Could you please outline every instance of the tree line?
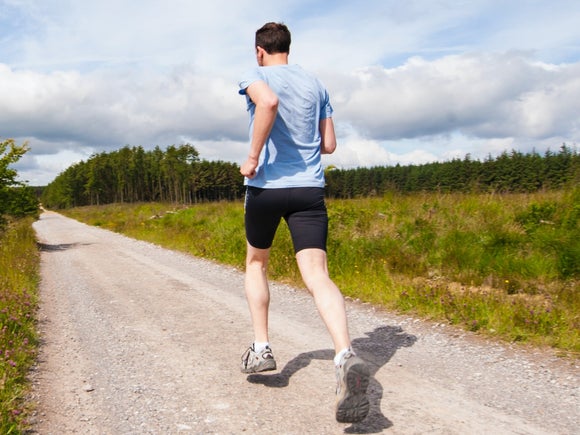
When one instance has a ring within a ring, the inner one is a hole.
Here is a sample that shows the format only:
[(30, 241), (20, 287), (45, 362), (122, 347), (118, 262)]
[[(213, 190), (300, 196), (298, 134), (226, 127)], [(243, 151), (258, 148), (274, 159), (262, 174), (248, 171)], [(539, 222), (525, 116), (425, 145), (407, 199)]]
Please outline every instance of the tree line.
[[(195, 146), (188, 144), (172, 145), (163, 150), (158, 147), (146, 152), (141, 146), (130, 147), (126, 146), (117, 151), (95, 154), (87, 160), (73, 165), (57, 176), (42, 192), (42, 201), (48, 208), (64, 208), (120, 202), (167, 202), (189, 204), (200, 202), (241, 199), (244, 193), (243, 180), (237, 164), (227, 162), (201, 160)], [(369, 168), (343, 169), (328, 167), (326, 171), (327, 195), (331, 198), (348, 198), (381, 195), (388, 191), (407, 193), (422, 191), (459, 192), (532, 192), (543, 189), (558, 189), (574, 183), (580, 184), (580, 157), (577, 150), (563, 144), (558, 152), (547, 151), (542, 155), (537, 153), (505, 152), (494, 158), (490, 156), (483, 161), (471, 159), (469, 155), (462, 159), (418, 165), (373, 167)]]
[(78, 206), (128, 202), (167, 202), (189, 204), (200, 202), (238, 199), (242, 196), (243, 184), (238, 165), (229, 162), (200, 160), (199, 154), (195, 147), (189, 144), (172, 145), (163, 150), (158, 146), (148, 152), (140, 146), (126, 146), (117, 151), (95, 154), (86, 161), (82, 161), (71, 166), (61, 173), (42, 191), (42, 203), (49, 208), (68, 208)]
[(342, 170), (328, 167), (326, 173), (327, 195), (333, 198), (348, 198), (380, 195), (389, 190), (404, 193), (423, 191), (450, 192), (495, 192), (502, 193), (533, 192), (544, 189), (552, 190), (580, 184), (580, 156), (577, 150), (563, 144), (558, 152), (546, 151), (543, 156), (535, 152), (525, 154), (517, 151), (505, 152), (494, 158), (490, 156), (483, 161), (474, 160), (468, 155), (463, 159), (456, 159), (446, 162), (436, 162), (419, 165), (371, 167)]

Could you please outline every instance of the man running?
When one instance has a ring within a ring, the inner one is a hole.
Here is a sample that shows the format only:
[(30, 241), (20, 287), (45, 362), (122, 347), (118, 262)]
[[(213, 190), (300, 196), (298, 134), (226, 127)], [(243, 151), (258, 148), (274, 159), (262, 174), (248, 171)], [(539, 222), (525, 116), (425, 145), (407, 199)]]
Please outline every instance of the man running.
[(245, 225), (247, 244), (245, 290), (254, 330), (254, 342), (242, 357), (242, 373), (254, 373), (276, 369), (276, 363), (270, 346), (268, 332), (268, 316), (270, 297), (267, 275), (267, 267), (271, 246), (279, 223), (283, 217), (289, 228), (300, 273), (332, 338), (336, 354), (337, 394), (336, 419), (340, 422), (358, 422), (365, 418), (369, 410), (369, 403), (366, 392), (369, 382), (369, 370), (365, 362), (353, 353), (349, 336), (344, 298), (328, 274), (326, 249), (328, 220), (324, 197), (324, 174), (321, 162), (321, 154), (332, 154), (337, 146), (328, 92), (318, 80), (298, 66), (288, 64), (291, 36), (285, 24), (270, 22), (256, 31), (255, 46), (258, 67), (244, 75), (240, 83), (240, 94), (245, 95), (250, 116), (250, 152), (240, 171), (245, 178), (246, 191), (245, 204)]

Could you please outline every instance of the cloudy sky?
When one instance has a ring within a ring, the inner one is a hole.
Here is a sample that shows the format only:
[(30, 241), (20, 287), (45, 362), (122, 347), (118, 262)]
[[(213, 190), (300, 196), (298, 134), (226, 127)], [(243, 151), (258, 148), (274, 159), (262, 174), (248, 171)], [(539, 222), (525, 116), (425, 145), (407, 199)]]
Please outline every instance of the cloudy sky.
[(507, 151), (558, 150), (563, 143), (576, 147), (580, 140), (580, 0), (300, 0), (214, 0), (205, 3), (189, 0), (0, 0), (0, 139), (15, 138), (19, 144), (27, 140), (31, 149), (15, 166), (22, 179), (33, 185), (45, 185), (72, 163), (89, 158), (92, 153), (139, 145), (148, 149), (187, 142), (195, 145), (203, 159), (242, 163), (248, 148), (245, 100), (237, 94), (238, 77), (255, 64), (253, 44), (255, 30), (267, 21), (283, 21), (291, 28), (293, 40), (290, 60), (319, 75), (330, 91), (340, 148), (324, 162), (344, 167), (423, 163), (471, 156), (480, 160)]

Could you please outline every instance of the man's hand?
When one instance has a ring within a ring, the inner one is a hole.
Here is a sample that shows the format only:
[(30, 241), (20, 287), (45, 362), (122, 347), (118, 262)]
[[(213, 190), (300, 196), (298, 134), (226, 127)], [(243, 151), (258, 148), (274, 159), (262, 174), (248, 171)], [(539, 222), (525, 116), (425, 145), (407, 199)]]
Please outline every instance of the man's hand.
[(258, 165), (258, 159), (256, 158), (248, 157), (246, 161), (241, 165), (240, 172), (243, 176), (248, 178), (249, 179), (253, 179), (256, 175), (256, 169)]

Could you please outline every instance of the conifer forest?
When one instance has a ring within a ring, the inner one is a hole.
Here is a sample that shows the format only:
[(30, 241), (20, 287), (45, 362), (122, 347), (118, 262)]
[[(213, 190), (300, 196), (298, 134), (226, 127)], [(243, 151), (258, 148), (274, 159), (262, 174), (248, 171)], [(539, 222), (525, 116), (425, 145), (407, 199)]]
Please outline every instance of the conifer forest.
[[(170, 145), (164, 150), (159, 147), (147, 151), (141, 146), (127, 146), (112, 152), (102, 152), (71, 166), (61, 173), (43, 190), (42, 201), (45, 206), (56, 209), (88, 205), (99, 205), (112, 203), (165, 202), (188, 204), (203, 202), (241, 199), (244, 193), (243, 180), (237, 164), (231, 162), (202, 160), (196, 148), (192, 144)], [(512, 151), (482, 161), (473, 159), (468, 155), (461, 159), (417, 165), (382, 166), (347, 169), (340, 169), (330, 166), (325, 169), (327, 197), (340, 199), (383, 195), (387, 191), (406, 193), (420, 192), (517, 193), (558, 189), (580, 184), (580, 156), (576, 148), (563, 144), (557, 152), (547, 151), (543, 154)]]

